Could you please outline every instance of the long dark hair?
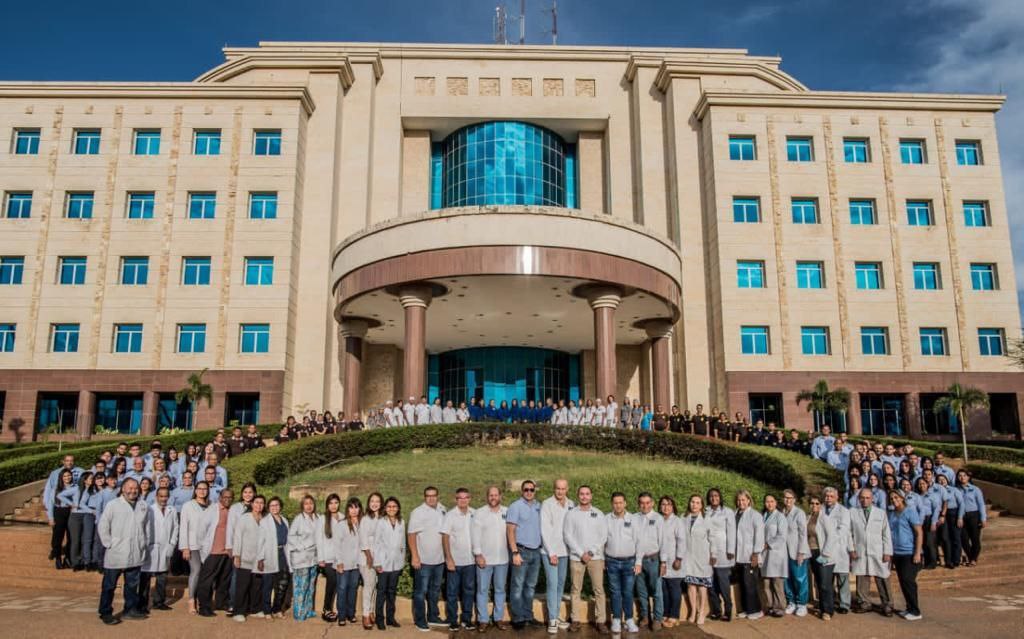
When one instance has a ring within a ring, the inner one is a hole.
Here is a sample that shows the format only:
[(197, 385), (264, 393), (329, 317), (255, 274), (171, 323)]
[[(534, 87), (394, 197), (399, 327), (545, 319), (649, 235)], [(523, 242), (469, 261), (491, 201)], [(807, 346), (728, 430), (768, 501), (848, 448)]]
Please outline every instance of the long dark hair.
[[(376, 491), (369, 494), (366, 505), (365, 515), (373, 519), (378, 518), (384, 515), (384, 498), (382, 494)], [(370, 510), (370, 505), (374, 497), (378, 498), (380, 502), (380, 505), (376, 512)]]
[[(345, 504), (344, 516), (349, 529), (350, 533), (355, 533), (357, 529), (357, 526), (363, 515), (363, 507), (361, 501), (358, 497), (350, 497)], [(353, 524), (352, 520), (349, 516), (349, 509), (354, 506), (357, 509), (356, 524)]]
[(397, 508), (396, 518), (397, 522), (402, 520), (401, 509), (401, 504), (398, 498), (394, 496), (389, 496), (384, 502), (382, 509), (386, 518), (386, 513), (387, 505), (392, 502), (396, 504)]
[(338, 502), (340, 511), (341, 505), (340, 495), (333, 493), (326, 498), (325, 502), (324, 533), (326, 538), (330, 539), (332, 536), (332, 521), (333, 517), (329, 509), (329, 506), (332, 501)]

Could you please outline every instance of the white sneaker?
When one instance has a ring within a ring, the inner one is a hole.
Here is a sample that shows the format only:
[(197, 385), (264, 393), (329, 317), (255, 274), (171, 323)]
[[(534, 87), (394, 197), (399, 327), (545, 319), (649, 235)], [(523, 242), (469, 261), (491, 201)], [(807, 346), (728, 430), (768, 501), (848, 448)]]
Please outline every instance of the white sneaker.
[(559, 617), (556, 621), (559, 630), (564, 630), (569, 629), (570, 623), (560, 618)]
[(785, 609), (785, 614), (790, 615), (794, 614), (796, 610), (796, 605), (794, 604), (789, 604)]
[(808, 612), (806, 605), (797, 606), (795, 613), (797, 617), (803, 617), (807, 616)]
[(639, 633), (639, 628), (637, 624), (633, 618), (629, 618), (626, 623), (627, 633)]
[(764, 615), (763, 612), (757, 612), (746, 616), (746, 618), (750, 621), (755, 621), (759, 619), (763, 618)]
[(747, 613), (743, 612), (738, 612), (736, 615), (736, 617), (740, 619), (747, 618)]
[(251, 616), (255, 618), (261, 618), (259, 619), (265, 618), (265, 614), (261, 612), (258, 612), (251, 615)]
[(243, 615), (237, 614), (232, 617), (232, 619), (236, 622), (245, 622), (247, 618)]
[(918, 614), (907, 613), (907, 614), (903, 616), (904, 619), (908, 621), (915, 621), (920, 620), (922, 619), (922, 615)]
[(611, 632), (614, 634), (621, 634), (621, 619), (613, 619), (611, 623)]
[(557, 619), (549, 622), (547, 629), (548, 634), (552, 634), (553, 635), (557, 634), (559, 627)]

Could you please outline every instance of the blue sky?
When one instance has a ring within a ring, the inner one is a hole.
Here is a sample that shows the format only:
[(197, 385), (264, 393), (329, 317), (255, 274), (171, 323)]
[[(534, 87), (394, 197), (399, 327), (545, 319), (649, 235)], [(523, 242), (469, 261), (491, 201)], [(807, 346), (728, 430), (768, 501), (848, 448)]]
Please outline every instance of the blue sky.
[[(1024, 303), (1024, 105), (1024, 0), (791, 0), (764, 2), (729, 0), (559, 0), (559, 44), (725, 47), (745, 48), (756, 54), (782, 55), (784, 69), (813, 89), (1006, 93), (1010, 99), (998, 117), (1001, 155), (1014, 241), (1019, 299)], [(4, 3), (5, 36), (0, 41), (0, 80), (187, 81), (222, 61), (221, 46), (253, 46), (260, 40), (318, 40), (396, 42), (490, 42), (495, 0), (183, 0), (100, 0), (93, 3), (40, 0)], [(527, 41), (549, 43), (550, 18), (544, 13), (551, 0), (527, 0)], [(518, 0), (504, 0), (511, 13), (518, 14)]]

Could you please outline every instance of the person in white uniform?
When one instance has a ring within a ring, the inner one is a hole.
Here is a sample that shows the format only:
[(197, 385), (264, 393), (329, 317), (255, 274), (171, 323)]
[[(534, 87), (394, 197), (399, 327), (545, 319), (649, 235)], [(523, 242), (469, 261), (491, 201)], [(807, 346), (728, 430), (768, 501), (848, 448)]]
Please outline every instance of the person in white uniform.
[(458, 419), (456, 410), (451, 400), (448, 400), (442, 410), (442, 422), (445, 424), (452, 424), (457, 423)]
[(377, 592), (375, 606), (375, 623), (379, 631), (389, 627), (396, 628), (400, 627), (395, 617), (397, 585), (399, 577), (405, 564), (406, 544), (406, 528), (401, 516), (401, 505), (396, 497), (388, 497), (384, 504), (384, 515), (377, 519), (373, 539), (372, 559), (377, 575)]
[[(477, 628), (478, 632), (484, 632), (492, 626), (502, 631), (509, 629), (504, 621), (509, 555), (507, 537), (507, 508), (501, 504), (501, 490), (496, 486), (490, 486), (487, 491), (487, 504), (474, 511), (471, 526), (471, 540), (476, 568), (476, 590)], [(489, 594), (493, 585), (494, 600), (493, 611), (489, 606)]]
[(709, 593), (710, 619), (715, 620), (731, 621), (733, 613), (733, 603), (730, 582), (730, 576), (736, 563), (736, 513), (725, 505), (719, 488), (711, 488), (706, 495), (707, 507), (705, 511), (705, 520), (710, 530), (711, 538), (711, 552), (713, 563), (713, 577), (712, 588)]
[(439, 424), (444, 423), (444, 412), (440, 398), (435, 398), (433, 403), (429, 406), (429, 424)]
[(121, 618), (134, 619), (143, 619), (147, 616), (139, 610), (138, 586), (148, 544), (147, 536), (149, 509), (139, 499), (139, 482), (127, 478), (122, 485), (121, 496), (106, 506), (100, 519), (97, 532), (105, 549), (103, 581), (98, 612), (101, 620), (110, 626), (121, 622), (113, 616), (113, 601), (118, 579), (124, 575), (124, 613)]
[(564, 536), (570, 560), (572, 622), (570, 626), (570, 632), (578, 632), (586, 619), (586, 613), (581, 596), (585, 574), (589, 575), (593, 590), (595, 615), (594, 624), (598, 634), (610, 634), (606, 622), (606, 600), (604, 588), (604, 574), (605, 560), (604, 549), (608, 536), (608, 528), (607, 519), (601, 511), (592, 505), (592, 491), (589, 486), (581, 485), (576, 493), (578, 506), (567, 513), (564, 524)]
[[(178, 541), (179, 529), (178, 514), (169, 504), (169, 489), (161, 488), (156, 491), (155, 502), (150, 508), (148, 531), (148, 545), (147, 560), (143, 567), (139, 590), (140, 610), (148, 614), (150, 609), (164, 611), (172, 609), (166, 602), (166, 582), (169, 565)], [(152, 578), (156, 583), (152, 598), (152, 606), (149, 605), (150, 587)]]
[(888, 581), (893, 548), (888, 519), (885, 510), (875, 505), (873, 491), (869, 488), (864, 488), (858, 495), (859, 508), (850, 510), (852, 547), (851, 554), (851, 574), (856, 577), (857, 605), (852, 611), (859, 613), (869, 612), (873, 609), (869, 599), (871, 579), (873, 579), (881, 600), (881, 612), (886, 616), (893, 616), (892, 600)]
[(543, 501), (541, 507), (542, 563), (545, 571), (546, 587), (546, 601), (548, 616), (548, 634), (554, 634), (569, 627), (566, 617), (561, 615), (561, 604), (564, 593), (569, 566), (568, 550), (564, 540), (564, 522), (567, 514), (575, 505), (567, 496), (569, 487), (567, 479), (560, 478), (555, 480), (553, 487), (554, 494)]
[[(407, 526), (408, 544), (411, 556), (411, 564), (414, 571), (413, 616), (416, 627), (422, 631), (429, 630), (430, 625), (439, 626), (447, 626), (441, 619), (438, 603), (445, 564), (441, 535), (441, 530), (446, 510), (439, 502), (438, 488), (429, 485), (424, 491), (424, 502), (412, 512)], [(426, 406), (426, 399), (423, 398), (421, 406)]]
[(764, 547), (761, 554), (761, 575), (765, 582), (766, 608), (772, 617), (783, 617), (786, 604), (784, 582), (788, 575), (788, 566), (789, 558), (787, 544), (788, 521), (783, 513), (778, 510), (778, 503), (775, 495), (767, 494), (764, 499)]
[(609, 395), (607, 399), (604, 425), (608, 427), (613, 428), (617, 426), (619, 422), (619, 415), (618, 406), (613, 395)]
[(471, 524), (473, 514), (469, 506), (471, 498), (469, 490), (465, 488), (458, 488), (455, 492), (455, 506), (445, 514), (441, 529), (442, 543), (447, 574), (446, 583), (446, 604), (447, 622), (450, 630), (455, 631), (471, 628), (476, 591), (476, 573), (474, 556), (472, 551)]

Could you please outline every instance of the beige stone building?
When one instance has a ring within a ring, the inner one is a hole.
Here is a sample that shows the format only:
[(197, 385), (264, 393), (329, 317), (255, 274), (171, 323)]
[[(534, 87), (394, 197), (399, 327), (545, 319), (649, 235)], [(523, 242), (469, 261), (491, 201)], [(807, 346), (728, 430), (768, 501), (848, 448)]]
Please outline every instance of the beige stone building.
[[(225, 63), (186, 83), (0, 83), (0, 405), (7, 432), (59, 423), (86, 433), (96, 425), (128, 431), (275, 420), (306, 408), (361, 412), (395, 398), (426, 395), (452, 401), (627, 396), (647, 403), (712, 408), (809, 428), (813, 420), (794, 395), (823, 378), (854, 393), (848, 415), (827, 417), (856, 432), (944, 435), (956, 428), (930, 404), (954, 380), (992, 392), (993, 411), (971, 423), (977, 434), (1020, 435), (1024, 380), (1001, 354), (1021, 330), (994, 118), (1002, 96), (818, 92), (780, 70), (780, 60), (735, 50), (331, 43), (264, 43), (254, 48), (228, 48)], [(203, 369), (214, 390), (212, 406), (176, 406), (173, 397), (190, 372)]]

